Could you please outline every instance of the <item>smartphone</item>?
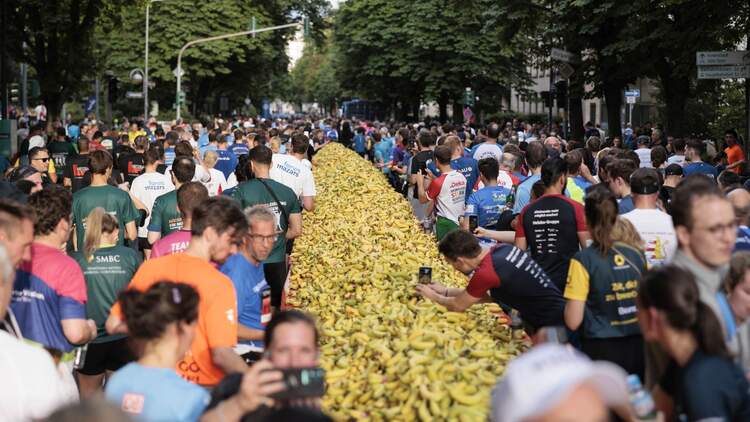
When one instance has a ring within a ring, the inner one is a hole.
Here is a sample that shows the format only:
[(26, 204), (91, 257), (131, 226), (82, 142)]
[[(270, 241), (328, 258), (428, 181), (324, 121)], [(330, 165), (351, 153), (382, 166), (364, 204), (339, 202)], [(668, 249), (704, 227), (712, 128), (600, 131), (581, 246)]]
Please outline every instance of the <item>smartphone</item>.
[(476, 215), (470, 215), (469, 218), (469, 229), (471, 233), (475, 233), (474, 232), (478, 227), (478, 216)]
[(432, 269), (433, 268), (424, 266), (419, 268), (419, 271), (418, 280), (420, 284), (430, 284), (432, 281)]
[(272, 398), (277, 399), (284, 400), (304, 398), (311, 398), (322, 397), (325, 393), (325, 370), (319, 367), (310, 367), (306, 368), (295, 368), (279, 369), (283, 374), (283, 380), (287, 388), (273, 395)]

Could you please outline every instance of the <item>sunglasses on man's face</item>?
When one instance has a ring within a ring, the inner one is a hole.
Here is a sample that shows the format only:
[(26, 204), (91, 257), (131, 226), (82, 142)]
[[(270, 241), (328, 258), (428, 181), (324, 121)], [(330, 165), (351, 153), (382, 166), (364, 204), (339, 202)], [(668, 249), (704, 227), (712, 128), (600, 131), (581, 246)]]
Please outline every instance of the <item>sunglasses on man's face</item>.
[(31, 160), (38, 160), (43, 162), (47, 162), (49, 161), (49, 157), (43, 157), (39, 158), (35, 158)]

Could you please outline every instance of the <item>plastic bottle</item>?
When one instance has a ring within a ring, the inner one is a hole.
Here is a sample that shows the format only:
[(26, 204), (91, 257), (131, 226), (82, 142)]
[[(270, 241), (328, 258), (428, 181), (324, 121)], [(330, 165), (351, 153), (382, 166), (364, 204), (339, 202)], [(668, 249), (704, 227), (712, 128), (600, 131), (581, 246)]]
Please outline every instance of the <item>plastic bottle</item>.
[(657, 417), (657, 411), (651, 394), (643, 388), (641, 381), (638, 375), (632, 374), (627, 377), (627, 382), (631, 406), (637, 419), (643, 421), (655, 421)]

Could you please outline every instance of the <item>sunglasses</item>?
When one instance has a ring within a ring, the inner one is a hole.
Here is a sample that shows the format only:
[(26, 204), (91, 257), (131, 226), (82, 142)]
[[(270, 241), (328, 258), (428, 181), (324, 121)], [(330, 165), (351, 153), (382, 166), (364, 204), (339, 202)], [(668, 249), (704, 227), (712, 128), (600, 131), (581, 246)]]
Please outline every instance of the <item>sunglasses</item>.
[(35, 158), (31, 160), (38, 160), (43, 162), (47, 162), (49, 161), (49, 157), (45, 157), (47, 158)]

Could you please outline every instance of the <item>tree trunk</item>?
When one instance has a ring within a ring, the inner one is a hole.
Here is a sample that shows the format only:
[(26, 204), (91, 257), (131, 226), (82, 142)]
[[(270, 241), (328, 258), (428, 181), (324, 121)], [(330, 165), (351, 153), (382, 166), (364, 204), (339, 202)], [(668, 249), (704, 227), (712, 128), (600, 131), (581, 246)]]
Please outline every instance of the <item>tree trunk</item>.
[(569, 88), (568, 92), (570, 97), (569, 101), (570, 105), (570, 109), (568, 111), (569, 116), (571, 133), (568, 137), (573, 140), (584, 140), (583, 113), (583, 99), (584, 91), (583, 76), (579, 74), (575, 74), (572, 79), (569, 80)]
[(608, 125), (608, 132), (609, 136), (620, 136), (622, 132), (621, 125), (621, 119), (620, 110), (622, 103), (622, 92), (626, 85), (615, 82), (605, 82), (604, 87), (604, 93), (607, 107)]
[(420, 114), (419, 116), (420, 108), (420, 102), (419, 100), (415, 100), (411, 105), (412, 106), (412, 110), (413, 118), (415, 122), (420, 120)]
[(665, 130), (668, 135), (678, 137), (682, 137), (686, 135), (685, 108), (690, 92), (690, 79), (686, 77), (680, 78), (675, 78), (671, 71), (667, 74), (661, 73), (660, 78), (662, 93), (665, 103)]
[(453, 113), (452, 119), (453, 123), (461, 124), (463, 121), (463, 109), (462, 104), (454, 102), (452, 105), (452, 109)]
[(441, 123), (445, 123), (448, 119), (447, 114), (448, 97), (446, 94), (442, 93), (441, 94), (438, 100), (439, 110), (439, 119)]

